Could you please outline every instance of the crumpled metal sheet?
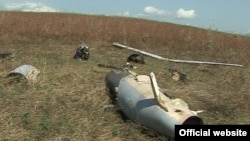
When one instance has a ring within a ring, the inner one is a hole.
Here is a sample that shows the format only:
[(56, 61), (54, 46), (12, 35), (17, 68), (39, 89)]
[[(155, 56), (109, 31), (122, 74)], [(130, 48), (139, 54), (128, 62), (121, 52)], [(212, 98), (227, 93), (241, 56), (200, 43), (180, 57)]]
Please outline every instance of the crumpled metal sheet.
[(8, 76), (13, 76), (20, 75), (24, 77), (29, 81), (35, 82), (37, 79), (38, 74), (40, 74), (40, 70), (39, 70), (31, 65), (22, 65), (15, 69), (10, 72), (9, 72)]

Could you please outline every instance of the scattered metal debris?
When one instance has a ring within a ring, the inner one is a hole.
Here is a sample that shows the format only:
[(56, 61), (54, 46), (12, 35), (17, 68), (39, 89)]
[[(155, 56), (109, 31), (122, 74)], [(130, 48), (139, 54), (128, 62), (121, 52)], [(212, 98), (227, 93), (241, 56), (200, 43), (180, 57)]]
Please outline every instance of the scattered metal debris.
[(187, 78), (186, 74), (184, 74), (181, 72), (175, 69), (168, 68), (167, 70), (171, 73), (173, 81), (174, 80), (179, 81), (183, 81), (187, 80)]
[(109, 68), (113, 69), (122, 70), (124, 68), (113, 66), (114, 65), (102, 64), (98, 64), (99, 67)]
[(4, 53), (0, 53), (0, 59), (7, 59), (5, 58), (10, 59), (11, 59), (15, 57), (16, 56), (16, 52), (8, 52)]
[(135, 73), (131, 73), (131, 71), (125, 70), (121, 71), (117, 70), (112, 70), (107, 74), (106, 79), (106, 83), (107, 89), (112, 97), (116, 102), (120, 110), (124, 113), (127, 118), (131, 120), (141, 124), (165, 136), (169, 137), (174, 138), (175, 134), (174, 129), (175, 125), (184, 125), (188, 124), (197, 125), (202, 125), (203, 123), (202, 119), (196, 114), (199, 113), (189, 109), (188, 104), (183, 100), (179, 98), (178, 99), (167, 96), (163, 93), (161, 91), (157, 84), (155, 76), (153, 72), (149, 75), (138, 75)]
[(23, 65), (11, 71), (8, 75), (8, 77), (12, 77), (16, 79), (18, 80), (16, 81), (18, 81), (24, 78), (26, 79), (30, 82), (35, 82), (37, 79), (38, 74), (40, 74), (40, 71), (34, 67), (30, 65)]
[(106, 109), (115, 108), (115, 105), (113, 104), (107, 104), (103, 106), (101, 110), (101, 111), (105, 111)]
[(137, 66), (134, 65), (128, 62), (124, 65), (122, 66), (126, 69), (137, 69)]
[(145, 64), (144, 56), (141, 54), (132, 54), (127, 58), (127, 62), (133, 62), (143, 64)]
[(162, 57), (148, 52), (137, 49), (124, 45), (117, 43), (113, 43), (113, 45), (117, 47), (124, 48), (135, 51), (148, 56), (161, 60), (162, 60), (178, 63), (185, 63), (198, 64), (202, 64), (217, 65), (233, 66), (238, 67), (243, 67), (243, 65), (237, 64), (224, 63), (212, 62), (200, 61), (184, 60), (171, 59)]
[(73, 58), (75, 59), (84, 60), (88, 60), (90, 56), (89, 47), (85, 44), (81, 44), (76, 50), (74, 55)]
[(102, 64), (98, 64), (99, 67), (101, 67), (113, 69), (119, 70), (128, 69), (137, 69), (137, 67), (132, 64), (128, 63), (124, 64), (126, 65), (122, 65), (122, 67), (112, 66), (114, 65)]

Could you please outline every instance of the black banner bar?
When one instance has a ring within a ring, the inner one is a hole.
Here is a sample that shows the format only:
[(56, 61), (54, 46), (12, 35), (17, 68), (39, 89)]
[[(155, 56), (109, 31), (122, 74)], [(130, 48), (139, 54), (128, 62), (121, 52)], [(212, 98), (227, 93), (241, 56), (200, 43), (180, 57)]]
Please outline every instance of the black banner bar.
[(239, 139), (239, 141), (250, 141), (250, 125), (176, 125), (175, 128), (175, 141), (193, 140), (198, 139), (196, 140), (207, 139), (232, 139)]

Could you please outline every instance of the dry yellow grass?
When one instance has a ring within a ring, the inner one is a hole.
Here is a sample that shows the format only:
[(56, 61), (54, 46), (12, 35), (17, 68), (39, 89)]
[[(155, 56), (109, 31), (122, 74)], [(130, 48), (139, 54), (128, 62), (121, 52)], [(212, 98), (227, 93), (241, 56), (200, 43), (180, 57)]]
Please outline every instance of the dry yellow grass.
[[(184, 99), (193, 110), (205, 110), (200, 115), (206, 124), (249, 124), (250, 76), (249, 72), (250, 44), (250, 38), (242, 36), (165, 23), (125, 18), (66, 14), (38, 13), (0, 12), (0, 34), (1, 52), (8, 51), (17, 51), (17, 56), (11, 60), (1, 60), (0, 75), (0, 107), (1, 111), (0, 118), (0, 140), (23, 141), (54, 141), (59, 138), (67, 137), (74, 141), (86, 140), (99, 141), (109, 140), (120, 141), (138, 140), (145, 141), (167, 140), (167, 139), (140, 125), (124, 120), (116, 109), (109, 109), (105, 112), (101, 111), (102, 106), (110, 102), (105, 86), (105, 78), (110, 69), (98, 67), (98, 63), (113, 65), (120, 67), (126, 63), (126, 58), (133, 52), (111, 46), (113, 42), (119, 42), (169, 58), (235, 63), (243, 64), (243, 67), (237, 67), (175, 63), (157, 60), (146, 56), (146, 65), (138, 64), (135, 73), (143, 74), (155, 73), (159, 86), (175, 96)], [(8, 84), (6, 76), (8, 72), (23, 64), (28, 64), (32, 65), (41, 71), (37, 82), (33, 84), (20, 83)], [(72, 59), (77, 45), (84, 41), (90, 48), (90, 59), (84, 62)], [(174, 68), (187, 75), (187, 82), (173, 81), (171, 75), (166, 68)]]

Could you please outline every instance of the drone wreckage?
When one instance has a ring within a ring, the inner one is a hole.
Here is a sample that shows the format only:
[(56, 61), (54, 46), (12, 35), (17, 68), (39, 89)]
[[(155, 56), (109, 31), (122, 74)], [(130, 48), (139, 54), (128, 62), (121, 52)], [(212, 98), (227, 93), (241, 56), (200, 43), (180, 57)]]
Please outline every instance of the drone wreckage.
[[(125, 115), (129, 119), (136, 122), (141, 124), (148, 128), (153, 130), (163, 135), (168, 137), (175, 138), (175, 125), (203, 125), (203, 120), (197, 114), (203, 111), (194, 111), (190, 109), (187, 103), (183, 100), (179, 98), (173, 98), (161, 90), (157, 83), (154, 73), (152, 72), (148, 75), (139, 75), (127, 69), (113, 68), (106, 76), (105, 80), (107, 89), (119, 108)], [(142, 54), (150, 56), (157, 59), (170, 61), (174, 62), (197, 63), (201, 63), (217, 65), (228, 65), (242, 67), (242, 65), (234, 64), (219, 63), (209, 62), (193, 61), (168, 59), (139, 50), (119, 44), (115, 43), (114, 42), (114, 46), (125, 48), (139, 52)], [(35, 80), (37, 75), (41, 72), (30, 65), (23, 65), (14, 70), (10, 72), (9, 76), (15, 76), (20, 74), (24, 76), (29, 80)], [(74, 57), (76, 59), (85, 60), (89, 60), (89, 50), (86, 45), (82, 45), (77, 48)], [(99, 64), (99, 66), (112, 68), (112, 67), (105, 65)], [(10, 56), (4, 54), (3, 57)], [(32, 74), (32, 77), (29, 75)]]
[[(155, 131), (167, 137), (175, 138), (175, 125), (204, 125), (203, 120), (197, 115), (203, 110), (195, 111), (191, 110), (188, 105), (185, 101), (179, 98), (173, 98), (161, 90), (158, 86), (154, 73), (152, 72), (148, 75), (139, 75), (127, 69), (121, 70), (117, 70), (113, 69), (107, 74), (106, 79), (106, 86), (108, 91), (120, 110), (124, 113), (127, 118), (131, 120), (141, 124), (146, 127)], [(220, 65), (241, 67), (244, 65), (223, 63), (198, 61), (182, 60), (170, 59), (166, 58), (137, 49), (124, 45), (117, 43), (113, 43), (114, 47), (124, 48), (161, 60), (169, 61), (179, 63), (188, 63), (201, 64)]]
[(175, 134), (175, 125), (202, 125), (203, 123), (202, 119), (198, 115), (197, 113), (202, 111), (193, 111), (189, 109), (188, 104), (184, 100), (177, 98), (172, 98), (163, 92), (161, 90), (158, 86), (154, 73), (152, 72), (148, 75), (138, 75), (134, 72), (124, 69), (126, 70), (111, 70), (107, 75), (105, 80), (107, 89), (116, 102), (119, 108), (125, 115), (129, 119), (136, 122), (141, 124), (167, 137), (174, 138)]

